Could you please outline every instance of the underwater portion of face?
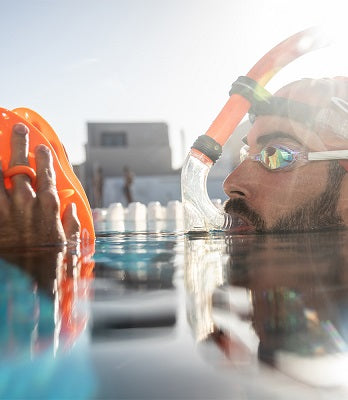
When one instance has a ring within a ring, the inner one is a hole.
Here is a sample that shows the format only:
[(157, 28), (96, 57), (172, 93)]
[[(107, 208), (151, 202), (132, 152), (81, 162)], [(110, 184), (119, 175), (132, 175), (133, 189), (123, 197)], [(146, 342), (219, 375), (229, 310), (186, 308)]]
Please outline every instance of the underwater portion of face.
[[(316, 155), (328, 151), (348, 149), (347, 139), (342, 148), (342, 142), (333, 141), (329, 144), (326, 138), (332, 137), (332, 132), (317, 131), (303, 123), (287, 117), (276, 115), (262, 115), (257, 117), (247, 137), (247, 153), (241, 158), (242, 162), (226, 179), (224, 183), (224, 190), (229, 198), (225, 205), (225, 211), (240, 217), (249, 225), (253, 226), (257, 232), (280, 232), (284, 231), (295, 232), (315, 230), (346, 226), (348, 222), (347, 216), (348, 186), (346, 170), (338, 159), (330, 160), (308, 161), (312, 154)], [(280, 95), (311, 104), (310, 90), (302, 92), (294, 90), (290, 85), (291, 90), (287, 89)]]

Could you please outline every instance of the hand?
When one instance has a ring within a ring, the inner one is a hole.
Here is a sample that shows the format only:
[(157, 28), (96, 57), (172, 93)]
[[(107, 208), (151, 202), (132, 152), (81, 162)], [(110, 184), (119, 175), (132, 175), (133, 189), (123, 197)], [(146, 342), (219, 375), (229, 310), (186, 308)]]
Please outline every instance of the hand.
[[(51, 152), (47, 146), (40, 145), (35, 148), (36, 172), (36, 193), (34, 190), (29, 176), (21, 173), (11, 176), (12, 188), (8, 191), (4, 185), (3, 171), (0, 171), (0, 248), (11, 247), (25, 247), (55, 245), (63, 245), (67, 242), (78, 241), (80, 225), (76, 213), (76, 205), (72, 203), (67, 206), (62, 218), (60, 220), (60, 203), (56, 187), (56, 181)], [(21, 123), (13, 126), (11, 141), (11, 156), (9, 167), (20, 165), (28, 165), (29, 128)]]

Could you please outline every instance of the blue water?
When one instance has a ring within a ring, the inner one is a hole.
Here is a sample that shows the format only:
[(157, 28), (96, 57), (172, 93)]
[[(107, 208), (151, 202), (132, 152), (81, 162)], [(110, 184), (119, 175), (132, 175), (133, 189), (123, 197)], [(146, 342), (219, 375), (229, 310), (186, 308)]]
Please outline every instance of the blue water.
[[(348, 370), (348, 256), (346, 231), (280, 235), (233, 235), (217, 234), (189, 236), (178, 233), (121, 233), (100, 231), (98, 235), (95, 254), (93, 276), (78, 278), (79, 265), (65, 272), (46, 255), (29, 254), (23, 262), (8, 254), (2, 254), (0, 273), (0, 322), (0, 398), (33, 399), (249, 399), (348, 399), (348, 382), (345, 375)], [(57, 289), (66, 273), (74, 299), (65, 318), (58, 304), (63, 302), (61, 292)]]

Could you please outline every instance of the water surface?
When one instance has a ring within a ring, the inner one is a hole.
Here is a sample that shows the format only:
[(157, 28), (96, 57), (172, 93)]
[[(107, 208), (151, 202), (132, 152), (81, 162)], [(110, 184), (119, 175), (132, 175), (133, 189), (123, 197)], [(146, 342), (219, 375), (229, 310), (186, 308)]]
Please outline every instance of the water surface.
[(277, 235), (228, 235), (220, 233), (190, 236), (177, 233), (125, 232), (121, 233), (101, 231), (98, 236), (92, 274), (76, 263), (70, 272), (46, 258), (36, 257), (36, 268), (20, 265), (4, 254), (1, 269), (1, 323), (0, 398), (217, 399), (348, 399), (346, 372), (348, 368), (348, 294), (347, 231)]

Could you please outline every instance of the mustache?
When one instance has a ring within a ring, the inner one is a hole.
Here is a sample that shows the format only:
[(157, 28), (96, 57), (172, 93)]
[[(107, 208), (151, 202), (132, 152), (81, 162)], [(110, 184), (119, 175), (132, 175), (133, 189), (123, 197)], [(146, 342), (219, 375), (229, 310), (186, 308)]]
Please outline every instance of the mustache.
[(230, 199), (225, 203), (224, 208), (226, 213), (232, 214), (237, 214), (237, 216), (244, 217), (255, 227), (256, 231), (264, 232), (266, 230), (266, 226), (265, 222), (262, 218), (258, 213), (248, 206), (245, 200), (241, 198), (234, 199)]

